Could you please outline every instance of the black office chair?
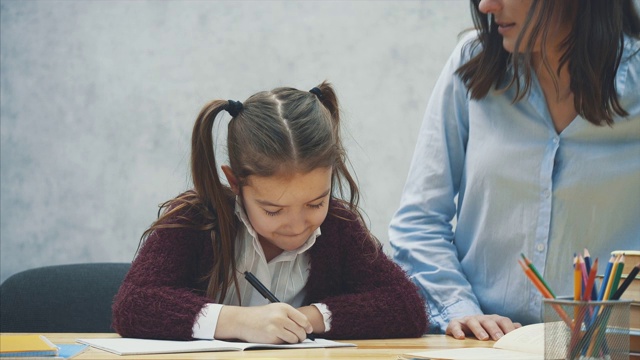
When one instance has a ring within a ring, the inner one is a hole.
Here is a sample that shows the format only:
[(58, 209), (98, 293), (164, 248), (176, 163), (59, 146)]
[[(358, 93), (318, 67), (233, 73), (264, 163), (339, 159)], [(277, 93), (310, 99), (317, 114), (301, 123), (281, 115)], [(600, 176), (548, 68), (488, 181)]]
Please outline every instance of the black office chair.
[(51, 332), (113, 332), (111, 325), (112, 313), (111, 308), (113, 299), (130, 267), (130, 263), (84, 263), (78, 264), (49, 266), (31, 269), (14, 274), (0, 285), (0, 332), (34, 332), (38, 333)]

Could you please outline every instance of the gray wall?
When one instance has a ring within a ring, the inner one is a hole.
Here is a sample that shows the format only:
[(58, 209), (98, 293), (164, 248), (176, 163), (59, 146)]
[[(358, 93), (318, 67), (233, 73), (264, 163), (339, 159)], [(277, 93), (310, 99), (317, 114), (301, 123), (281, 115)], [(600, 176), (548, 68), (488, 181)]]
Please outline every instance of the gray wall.
[(254, 92), (284, 85), (307, 89), (328, 78), (335, 86), (343, 109), (347, 147), (363, 193), (362, 206), (373, 230), (389, 252), (387, 225), (398, 204), (419, 127), (432, 88), (461, 31), (471, 25), (468, 0), (394, 1), (31, 1), (0, 0), (1, 147), (0, 156), (0, 281), (21, 270), (39, 266), (80, 262), (131, 261), (141, 234), (156, 216), (158, 204), (189, 188), (188, 159), (189, 136), (195, 116), (204, 103), (215, 98), (244, 100)]

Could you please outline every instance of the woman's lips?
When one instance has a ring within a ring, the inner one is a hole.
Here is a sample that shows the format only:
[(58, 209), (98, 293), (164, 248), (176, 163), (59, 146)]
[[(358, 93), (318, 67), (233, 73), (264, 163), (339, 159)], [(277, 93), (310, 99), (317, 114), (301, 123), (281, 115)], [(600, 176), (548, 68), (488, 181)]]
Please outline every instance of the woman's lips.
[(515, 23), (498, 23), (500, 22), (496, 23), (498, 27), (498, 33), (504, 36), (507, 32), (515, 27)]

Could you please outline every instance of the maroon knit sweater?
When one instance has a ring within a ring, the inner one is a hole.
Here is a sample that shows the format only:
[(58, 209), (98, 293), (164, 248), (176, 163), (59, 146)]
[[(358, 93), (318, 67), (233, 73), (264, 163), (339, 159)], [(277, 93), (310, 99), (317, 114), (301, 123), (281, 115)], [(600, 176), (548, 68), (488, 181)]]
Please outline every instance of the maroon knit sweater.
[[(405, 273), (380, 250), (377, 256), (372, 256), (376, 246), (367, 237), (367, 232), (353, 214), (342, 208), (337, 208), (332, 200), (329, 214), (321, 226), (321, 234), (309, 251), (311, 268), (306, 286), (307, 295), (304, 304), (325, 303), (332, 313), (331, 330), (320, 336), (329, 339), (361, 339), (407, 337), (419, 337), (427, 331), (427, 321), (424, 303), (415, 285), (406, 277)], [(113, 328), (123, 337), (187, 340), (192, 339), (192, 327), (203, 305), (213, 301), (205, 296), (206, 284), (200, 280), (211, 268), (213, 255), (210, 232), (183, 228), (157, 230), (149, 236), (142, 247), (114, 300), (113, 311)]]

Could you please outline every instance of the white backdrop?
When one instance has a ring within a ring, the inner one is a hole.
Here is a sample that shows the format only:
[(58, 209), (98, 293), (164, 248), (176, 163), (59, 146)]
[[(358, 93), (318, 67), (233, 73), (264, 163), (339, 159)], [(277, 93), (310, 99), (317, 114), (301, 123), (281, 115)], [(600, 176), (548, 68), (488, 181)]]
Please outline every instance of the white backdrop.
[(362, 191), (362, 206), (372, 229), (389, 254), (387, 226), (397, 207), (425, 107), (434, 84), (461, 31), (471, 26), (468, 0), (394, 1), (156, 1), (0, 0), (0, 133), (0, 281), (21, 270), (39, 266), (81, 262), (132, 261), (141, 234), (156, 217), (158, 204), (191, 187), (188, 171), (190, 130), (203, 103), (215, 98), (243, 100), (255, 92), (285, 85), (307, 90), (326, 79), (334, 84), (342, 105), (348, 151)]

